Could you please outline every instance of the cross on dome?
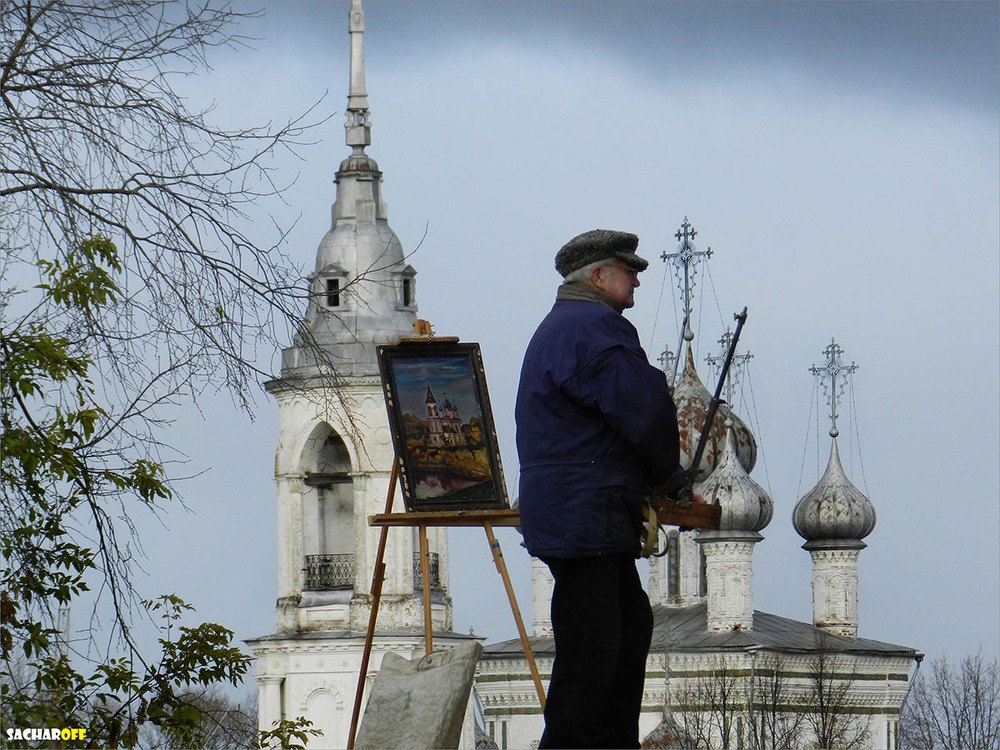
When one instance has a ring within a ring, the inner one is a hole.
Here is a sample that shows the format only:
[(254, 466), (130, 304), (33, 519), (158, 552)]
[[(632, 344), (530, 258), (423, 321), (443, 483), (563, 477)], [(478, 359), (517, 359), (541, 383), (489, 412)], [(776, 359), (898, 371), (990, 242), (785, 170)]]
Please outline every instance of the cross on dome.
[[(724, 388), (725, 396), (725, 402), (732, 405), (734, 388), (734, 381), (738, 381), (740, 375), (754, 355), (749, 352), (742, 354), (734, 354), (726, 380)], [(713, 376), (721, 370), (733, 338), (733, 332), (728, 328), (718, 341), (720, 345), (719, 354), (714, 355), (710, 354), (705, 357), (706, 363), (712, 368)]]
[(660, 257), (665, 262), (672, 262), (678, 277), (678, 287), (682, 294), (685, 329), (683, 333), (685, 340), (690, 341), (694, 338), (690, 325), (692, 310), (692, 301), (694, 290), (697, 265), (704, 259), (710, 258), (712, 254), (711, 247), (702, 252), (696, 250), (693, 240), (698, 233), (685, 215), (681, 228), (676, 232), (675, 236), (680, 242), (677, 252), (668, 254), (665, 250)]
[(676, 356), (669, 348), (665, 348), (657, 358), (657, 360), (661, 365), (661, 369), (665, 372), (671, 372), (674, 368), (674, 364), (677, 360)]
[(843, 349), (836, 343), (835, 339), (831, 339), (831, 344), (826, 347), (823, 352), (826, 357), (826, 363), (822, 366), (813, 365), (809, 369), (822, 383), (830, 409), (831, 428), (829, 433), (831, 437), (836, 438), (839, 434), (837, 423), (838, 416), (837, 409), (842, 396), (842, 386), (838, 386), (838, 377), (853, 374), (858, 368), (857, 364), (844, 365), (842, 361)]

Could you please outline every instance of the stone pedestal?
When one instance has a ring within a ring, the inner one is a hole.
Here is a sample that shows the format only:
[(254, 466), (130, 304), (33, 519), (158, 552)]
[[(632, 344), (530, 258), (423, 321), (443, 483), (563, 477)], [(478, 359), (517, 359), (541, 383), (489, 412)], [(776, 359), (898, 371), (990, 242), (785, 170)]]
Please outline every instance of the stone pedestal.
[(483, 646), (474, 641), (447, 651), (436, 651), (418, 660), (408, 660), (395, 654), (387, 654), (383, 659), (380, 670), (373, 682), (371, 692), (355, 743), (356, 748), (458, 748), (475, 671)]

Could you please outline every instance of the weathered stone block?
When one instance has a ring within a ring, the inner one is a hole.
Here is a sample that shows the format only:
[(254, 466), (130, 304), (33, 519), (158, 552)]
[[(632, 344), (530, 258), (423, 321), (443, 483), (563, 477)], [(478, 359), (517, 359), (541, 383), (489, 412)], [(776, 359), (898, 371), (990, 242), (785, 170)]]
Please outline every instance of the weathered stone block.
[(457, 748), (461, 737), (462, 725), (471, 691), (475, 669), (483, 646), (476, 640), (445, 651), (436, 651), (414, 662), (392, 653), (386, 654), (372, 685), (370, 695), (355, 743), (356, 748), (410, 749), (431, 748)]

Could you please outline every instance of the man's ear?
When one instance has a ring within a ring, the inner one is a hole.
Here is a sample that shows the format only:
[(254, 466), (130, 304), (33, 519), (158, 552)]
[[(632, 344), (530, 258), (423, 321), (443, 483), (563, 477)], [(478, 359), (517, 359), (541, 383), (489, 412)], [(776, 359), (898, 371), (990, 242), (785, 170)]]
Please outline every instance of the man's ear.
[(590, 273), (590, 281), (592, 285), (604, 291), (604, 265), (598, 265), (593, 268)]

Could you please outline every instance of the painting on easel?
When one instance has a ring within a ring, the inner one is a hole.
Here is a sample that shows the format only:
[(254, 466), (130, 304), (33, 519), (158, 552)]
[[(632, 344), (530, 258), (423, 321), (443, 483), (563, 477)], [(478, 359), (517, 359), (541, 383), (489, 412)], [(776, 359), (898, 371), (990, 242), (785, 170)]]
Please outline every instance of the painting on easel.
[(379, 362), (404, 499), (408, 511), (499, 509), (508, 508), (506, 492), (479, 344), (429, 339), (378, 347)]

